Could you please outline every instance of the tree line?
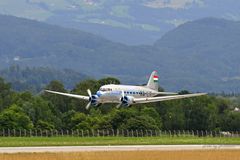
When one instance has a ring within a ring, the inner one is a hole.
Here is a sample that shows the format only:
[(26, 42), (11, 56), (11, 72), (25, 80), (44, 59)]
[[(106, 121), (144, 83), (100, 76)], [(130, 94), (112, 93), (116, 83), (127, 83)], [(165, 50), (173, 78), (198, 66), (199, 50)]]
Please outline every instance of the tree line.
[(12, 66), (0, 70), (0, 76), (4, 78), (4, 79), (12, 84), (11, 87), (13, 90), (20, 91), (29, 91), (35, 94), (39, 92), (48, 84), (53, 80), (56, 79), (64, 83), (66, 89), (72, 89), (76, 83), (84, 79), (87, 79), (88, 77), (87, 75), (80, 73), (70, 69), (66, 69), (58, 70), (53, 68), (47, 67), (25, 67), (18, 65), (12, 65)]
[[(35, 95), (29, 92), (17, 92), (11, 89), (11, 85), (2, 78), (0, 78), (0, 130), (11, 129), (27, 129), (46, 130), (57, 129), (102, 130), (100, 129), (118, 130), (190, 130), (233, 131), (240, 131), (240, 112), (234, 111), (234, 107), (240, 104), (240, 101), (235, 100), (234, 102), (227, 98), (212, 96), (204, 96), (179, 100), (175, 100), (155, 103), (134, 105), (130, 107), (122, 107), (118, 109), (112, 104), (105, 104), (99, 107), (93, 107), (89, 110), (85, 110), (86, 102), (80, 100), (42, 92), (37, 95)], [(117, 84), (121, 83), (118, 79), (109, 77), (97, 80), (93, 79), (84, 80), (77, 83), (71, 91), (67, 91), (64, 86), (60, 81), (52, 81), (44, 88), (56, 91), (87, 95), (86, 91), (89, 87), (93, 93), (97, 91), (101, 85), (112, 83)]]

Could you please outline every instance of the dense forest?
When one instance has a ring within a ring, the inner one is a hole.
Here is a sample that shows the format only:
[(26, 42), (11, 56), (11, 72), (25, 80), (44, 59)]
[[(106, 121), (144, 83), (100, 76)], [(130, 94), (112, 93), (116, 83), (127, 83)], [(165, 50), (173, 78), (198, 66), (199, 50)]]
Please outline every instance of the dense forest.
[[(240, 104), (237, 96), (234, 100), (220, 97), (210, 96), (205, 96), (193, 98), (155, 103), (140, 105), (136, 105), (125, 108), (116, 109), (114, 105), (103, 105), (99, 107), (93, 107), (89, 110), (85, 110), (86, 103), (80, 100), (42, 92), (38, 95), (34, 95), (29, 92), (17, 92), (12, 89), (10, 84), (2, 78), (0, 80), (0, 129), (80, 129), (84, 130), (97, 129), (130, 129), (134, 130), (138, 129), (149, 130), (153, 129), (170, 130), (206, 130), (217, 131), (221, 130), (236, 131), (240, 131), (240, 112), (233, 110)], [(59, 81), (52, 81), (44, 88), (64, 92), (70, 92), (76, 94), (86, 94), (86, 90), (89, 88), (93, 92), (97, 91), (100, 86), (104, 84), (113, 83), (117, 84), (121, 82), (115, 78), (104, 78), (99, 80), (91, 79), (83, 80), (76, 84), (74, 88), (70, 91), (66, 90), (63, 84)]]
[(12, 65), (12, 66), (0, 70), (0, 76), (7, 80), (6, 81), (10, 82), (13, 90), (20, 91), (28, 91), (35, 94), (39, 92), (44, 89), (45, 86), (53, 80), (57, 80), (56, 79), (64, 83), (66, 89), (72, 89), (76, 83), (84, 79), (87, 79), (89, 76), (86, 75), (75, 71), (70, 69), (67, 69), (59, 70), (47, 67), (21, 67), (18, 65)]

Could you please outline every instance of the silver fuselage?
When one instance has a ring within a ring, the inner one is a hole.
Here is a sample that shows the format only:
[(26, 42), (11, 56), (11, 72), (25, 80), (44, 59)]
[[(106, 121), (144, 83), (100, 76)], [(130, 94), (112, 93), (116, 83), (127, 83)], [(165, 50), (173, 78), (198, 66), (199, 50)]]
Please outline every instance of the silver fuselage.
[(157, 95), (159, 93), (156, 91), (151, 89), (146, 87), (147, 86), (140, 86), (124, 85), (120, 85), (108, 84), (110, 85), (106, 85), (102, 86), (96, 94), (98, 97), (98, 102), (101, 103), (121, 103), (122, 93), (124, 93), (124, 96), (127, 96), (135, 98), (153, 97)]

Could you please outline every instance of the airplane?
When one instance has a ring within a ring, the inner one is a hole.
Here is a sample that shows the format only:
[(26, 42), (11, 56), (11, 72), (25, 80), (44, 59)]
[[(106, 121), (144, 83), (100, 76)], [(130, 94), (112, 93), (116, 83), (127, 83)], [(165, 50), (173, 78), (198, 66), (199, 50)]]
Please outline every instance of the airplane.
[(65, 93), (54, 91), (49, 90), (45, 90), (46, 92), (61, 95), (88, 101), (88, 104), (86, 105), (86, 109), (89, 109), (91, 105), (96, 106), (107, 103), (116, 103), (118, 108), (122, 106), (127, 107), (132, 106), (130, 105), (138, 104), (154, 102), (164, 101), (178, 99), (193, 97), (199, 96), (206, 95), (206, 93), (200, 93), (181, 95), (176, 95), (179, 93), (167, 92), (158, 92), (159, 85), (158, 80), (159, 79), (158, 75), (156, 71), (153, 71), (150, 76), (147, 85), (141, 86), (126, 85), (122, 85), (110, 84), (101, 86), (99, 90), (93, 96), (89, 88), (87, 91), (88, 95), (89, 96), (80, 95)]

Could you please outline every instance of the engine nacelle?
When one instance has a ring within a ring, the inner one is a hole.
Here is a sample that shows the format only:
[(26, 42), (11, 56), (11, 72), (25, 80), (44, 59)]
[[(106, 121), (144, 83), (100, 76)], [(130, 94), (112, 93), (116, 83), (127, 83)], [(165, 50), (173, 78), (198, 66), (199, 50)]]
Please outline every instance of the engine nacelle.
[(92, 95), (89, 99), (89, 100), (91, 103), (91, 105), (96, 106), (100, 105), (99, 104), (98, 97), (99, 99), (98, 95)]
[(133, 102), (134, 98), (130, 96), (125, 96), (121, 98), (122, 106), (128, 107), (129, 106), (132, 104), (133, 104)]

